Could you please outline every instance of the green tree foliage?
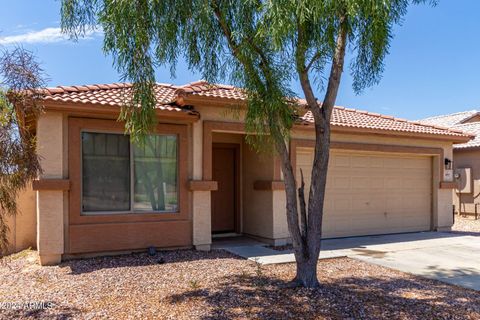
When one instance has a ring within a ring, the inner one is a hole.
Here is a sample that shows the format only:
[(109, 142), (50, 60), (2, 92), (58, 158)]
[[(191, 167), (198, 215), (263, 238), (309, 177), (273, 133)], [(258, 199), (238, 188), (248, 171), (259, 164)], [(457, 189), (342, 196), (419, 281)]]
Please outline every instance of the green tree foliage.
[[(246, 119), (247, 130), (263, 140), (270, 139), (281, 159), (287, 195), (287, 219), (297, 262), (296, 285), (317, 286), (316, 266), (320, 248), (321, 229), (330, 140), (330, 120), (344, 67), (345, 55), (349, 49), (352, 59), (349, 70), (354, 80), (353, 89), (357, 92), (380, 81), (394, 26), (401, 22), (410, 4), (427, 1), (417, 0), (282, 0), (269, 1), (249, 0), (139, 0), (131, 1), (94, 0), (62, 0), (62, 29), (73, 37), (82, 36), (87, 29), (100, 27), (105, 31), (104, 51), (114, 57), (114, 63), (125, 79), (135, 83), (131, 103), (123, 108), (121, 119), (126, 120), (127, 130), (133, 135), (143, 135), (151, 129), (154, 122), (153, 109), (155, 102), (153, 91), (155, 66), (170, 65), (173, 75), (178, 58), (183, 58), (191, 69), (199, 71), (210, 83), (224, 78), (244, 89), (248, 97)], [(308, 205), (304, 201), (302, 184), (300, 188), (300, 210), (297, 209), (297, 189), (288, 152), (288, 138), (301, 104), (290, 87), (292, 81), (299, 81), (306, 101), (302, 106), (311, 111), (315, 122), (316, 143)], [(325, 91), (321, 104), (314, 94), (314, 85)]]
[(0, 56), (0, 257), (5, 254), (8, 247), (8, 233), (7, 218), (18, 214), (17, 201), (18, 195), (32, 180), (36, 178), (41, 170), (36, 150), (36, 140), (26, 121), (27, 117), (35, 117), (42, 109), (35, 103), (41, 92), (35, 89), (45, 86), (44, 73), (32, 53), (20, 47), (9, 50), (4, 50)]

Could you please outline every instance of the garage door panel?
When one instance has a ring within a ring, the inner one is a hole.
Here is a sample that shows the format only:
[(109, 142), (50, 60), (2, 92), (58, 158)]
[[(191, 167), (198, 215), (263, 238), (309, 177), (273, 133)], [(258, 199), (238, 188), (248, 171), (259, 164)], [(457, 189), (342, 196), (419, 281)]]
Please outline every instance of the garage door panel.
[(399, 189), (399, 185), (400, 187), (402, 184), (402, 179), (400, 178), (392, 178), (390, 179), (386, 179), (384, 183), (385, 183), (385, 188), (391, 190), (388, 192), (393, 192), (394, 189)]
[[(429, 230), (431, 221), (432, 165), (432, 157), (385, 154), (370, 154), (331, 150), (326, 194), (323, 227), (324, 237), (335, 237)], [(306, 191), (309, 187), (311, 167), (313, 160), (313, 150), (303, 149), (297, 155), (297, 177), (299, 177), (299, 169), (302, 168), (306, 183)]]
[(384, 168), (398, 169), (403, 167), (403, 163), (402, 159), (390, 157), (385, 157), (384, 160)]
[(332, 180), (333, 183), (332, 184), (330, 187), (333, 189), (350, 189), (351, 185), (351, 178), (349, 177), (333, 177)]
[(358, 189), (371, 188), (372, 186), (371, 180), (367, 177), (352, 177), (351, 180), (352, 185), (350, 186), (354, 189)]
[[(350, 157), (346, 156), (336, 155), (330, 155), (330, 159), (329, 164), (330, 166), (331, 164), (332, 168), (339, 168), (350, 167)], [(312, 161), (313, 163), (313, 159), (312, 157)]]
[(416, 177), (414, 178), (410, 178), (404, 177), (402, 185), (403, 189), (410, 189), (423, 190), (428, 189), (429, 184), (428, 181), (426, 183), (425, 179), (420, 179)]
[(403, 168), (412, 169), (429, 169), (431, 166), (430, 160), (427, 156), (422, 158), (418, 158), (404, 159), (406, 160), (401, 163), (403, 164)]
[(354, 168), (366, 168), (370, 167), (370, 158), (365, 156), (353, 156), (355, 157), (351, 157), (351, 167)]
[(384, 159), (380, 158), (371, 158), (371, 167), (374, 168), (383, 168), (384, 166)]

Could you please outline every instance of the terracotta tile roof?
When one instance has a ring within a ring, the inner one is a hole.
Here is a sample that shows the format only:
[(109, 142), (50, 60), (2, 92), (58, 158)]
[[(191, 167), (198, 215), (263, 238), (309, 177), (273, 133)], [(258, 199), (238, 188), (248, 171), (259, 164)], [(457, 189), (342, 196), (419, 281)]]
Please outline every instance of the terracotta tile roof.
[[(403, 132), (462, 137), (469, 137), (461, 131), (418, 122), (414, 122), (374, 113), (341, 107), (334, 107), (332, 126), (399, 132)], [(158, 83), (155, 90), (158, 103), (157, 108), (170, 111), (197, 113), (190, 108), (185, 108), (176, 103), (179, 97), (197, 96), (242, 102), (246, 100), (246, 96), (242, 89), (233, 86), (221, 84), (211, 84), (203, 80), (180, 86), (162, 83)], [(114, 106), (121, 106), (127, 101), (131, 91), (131, 83), (114, 83), (112, 84), (102, 84), (78, 86), (61, 86), (53, 88), (48, 88), (43, 90), (45, 101), (54, 101), (67, 103), (94, 104)], [(302, 124), (307, 125), (313, 123), (313, 117), (309, 111), (299, 120)], [(300, 104), (304, 100), (300, 99)]]
[[(127, 102), (131, 94), (131, 89), (132, 85), (129, 83), (113, 83), (111, 84), (100, 84), (76, 86), (61, 86), (43, 89), (44, 100), (68, 103), (85, 103), (114, 106), (120, 106)], [(244, 101), (246, 98), (241, 89), (235, 87), (230, 85), (218, 84), (212, 85), (205, 81), (201, 80), (180, 86), (164, 83), (158, 83), (155, 90), (158, 103), (157, 108), (159, 109), (173, 111), (183, 111), (181, 107), (175, 104), (176, 97), (180, 95), (191, 95)]]
[[(111, 84), (101, 84), (77, 86), (60, 86), (53, 88), (47, 88), (43, 90), (45, 101), (53, 101), (67, 103), (96, 104), (108, 106), (121, 106), (127, 102), (131, 94), (131, 89), (132, 85), (128, 83), (115, 83)], [(157, 99), (158, 103), (156, 107), (161, 110), (174, 111), (191, 111), (172, 104), (174, 100), (176, 87), (169, 84), (158, 84), (155, 89)]]
[(418, 121), (424, 124), (436, 125), (449, 128), (455, 125), (460, 124), (474, 116), (480, 113), (479, 111), (475, 110), (466, 111), (455, 113), (444, 115), (440, 115), (427, 118), (419, 120)]
[(215, 98), (219, 98), (245, 101), (246, 97), (242, 89), (230, 85), (220, 84), (211, 84), (203, 80), (199, 80), (201, 81), (192, 82), (188, 84), (178, 87), (178, 89), (174, 92), (179, 95), (186, 95), (190, 94), (198, 96), (202, 96)]
[[(331, 124), (333, 126), (380, 130), (400, 132), (441, 135), (454, 136), (466, 136), (462, 131), (431, 125), (427, 125), (408, 120), (366, 111), (336, 106), (333, 111)], [(309, 110), (301, 119), (305, 122), (310, 123), (314, 122), (312, 113)]]

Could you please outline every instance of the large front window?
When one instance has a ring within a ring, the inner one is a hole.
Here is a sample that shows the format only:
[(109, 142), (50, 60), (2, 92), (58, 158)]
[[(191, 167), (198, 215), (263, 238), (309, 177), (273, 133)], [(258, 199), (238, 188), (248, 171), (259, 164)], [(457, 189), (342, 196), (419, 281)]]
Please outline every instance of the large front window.
[(82, 213), (87, 214), (115, 212), (178, 212), (178, 186), (177, 135), (149, 135), (144, 142), (138, 145), (131, 144), (128, 136), (121, 134), (82, 132)]

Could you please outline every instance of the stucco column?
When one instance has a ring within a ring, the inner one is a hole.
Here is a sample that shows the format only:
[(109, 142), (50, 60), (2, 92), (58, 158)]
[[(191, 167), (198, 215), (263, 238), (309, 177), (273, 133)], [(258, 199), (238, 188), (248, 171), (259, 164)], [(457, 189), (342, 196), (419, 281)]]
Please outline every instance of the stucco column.
[[(63, 191), (59, 190), (39, 190), (37, 193), (37, 247), (41, 265), (47, 265), (58, 264), (61, 260), (61, 256), (64, 252), (64, 232), (63, 209)], [(43, 172), (40, 177), (40, 180), (47, 179), (62, 179), (64, 170), (63, 149), (63, 115), (60, 113), (47, 113), (41, 115), (38, 120), (37, 131), (37, 144), (41, 165)]]
[(273, 223), (273, 231), (274, 245), (285, 245), (289, 241), (290, 235), (288, 229), (287, 219), (286, 212), (286, 199), (285, 190), (273, 190), (272, 193), (273, 207), (272, 205)]
[[(437, 176), (434, 176), (434, 191), (436, 191), (436, 195), (434, 192), (434, 202), (435, 202), (433, 207), (434, 217), (433, 221), (434, 225), (434, 229), (438, 231), (450, 231), (453, 224), (453, 196), (452, 189), (443, 189), (439, 188), (440, 181), (446, 181), (446, 176), (439, 176), (437, 173)], [(453, 157), (453, 148), (451, 144), (443, 148), (445, 158), (452, 159)], [(441, 167), (438, 166), (443, 166), (444, 160), (442, 157), (439, 161), (435, 161), (433, 166), (434, 172), (442, 172)]]
[(211, 191), (193, 191), (193, 201), (194, 205), (193, 210), (193, 244), (197, 250), (210, 250), (212, 240), (211, 235)]
[[(192, 190), (193, 216), (193, 244), (197, 250), (210, 250), (212, 240), (211, 233), (211, 191), (199, 190)], [(203, 180), (203, 172), (202, 168), (203, 162), (203, 121), (198, 121), (193, 124), (192, 140), (193, 144), (193, 172), (192, 176), (193, 180)]]
[(453, 223), (453, 217), (452, 194), (452, 189), (439, 189), (438, 192), (437, 222), (436, 231), (450, 231), (452, 227)]

